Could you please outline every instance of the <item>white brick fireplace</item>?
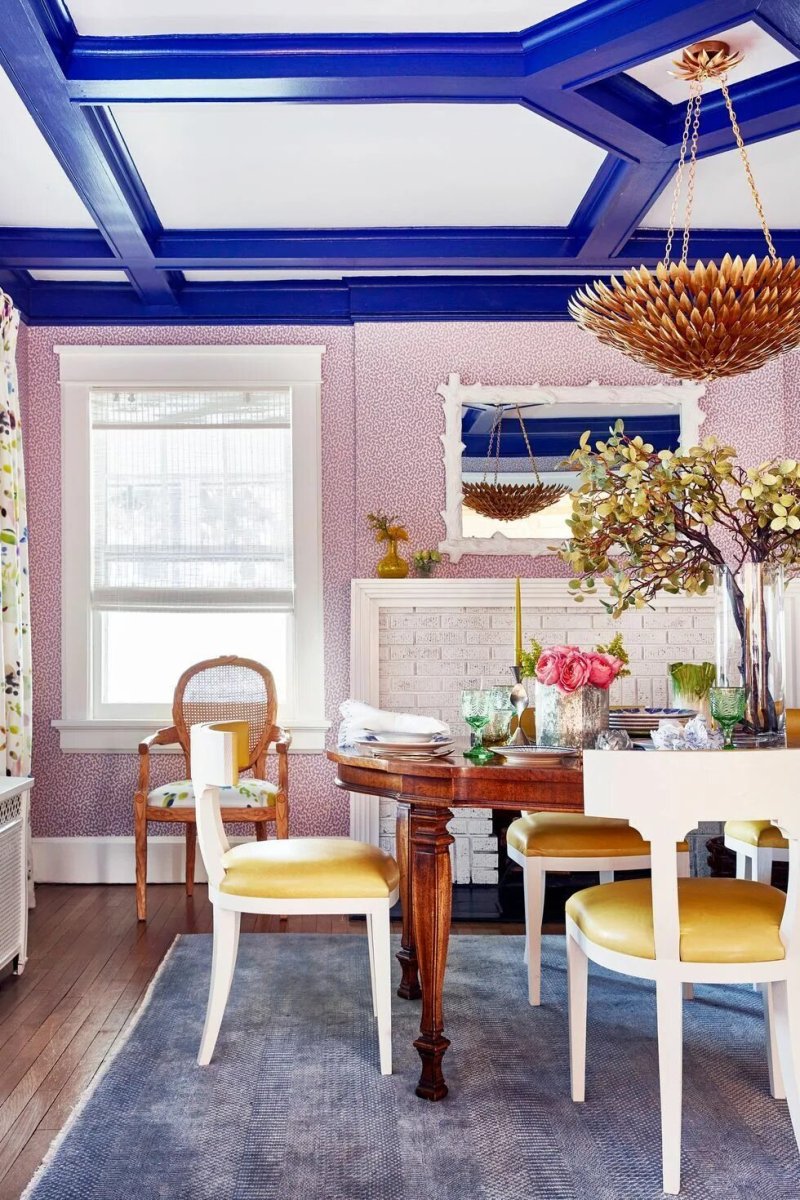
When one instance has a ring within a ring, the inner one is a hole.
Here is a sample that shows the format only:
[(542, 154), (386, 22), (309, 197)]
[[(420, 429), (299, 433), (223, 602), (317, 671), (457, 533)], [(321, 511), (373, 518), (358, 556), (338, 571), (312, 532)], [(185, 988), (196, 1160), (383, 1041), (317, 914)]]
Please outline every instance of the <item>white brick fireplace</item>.
[[(468, 732), (458, 709), (461, 689), (510, 683), (514, 651), (514, 581), (510, 579), (435, 579), (353, 580), (352, 594), (351, 696), (393, 710), (418, 712), (442, 718), (461, 736)], [(653, 608), (612, 620), (596, 599), (577, 604), (571, 597), (564, 580), (522, 580), (523, 644), (535, 637), (544, 644), (573, 643), (590, 648), (622, 631), (631, 660), (631, 676), (613, 686), (612, 703), (667, 704), (667, 664), (674, 661), (714, 660), (713, 599), (664, 596), (655, 601)], [(461, 809), (452, 821), (454, 882), (497, 882), (497, 848), (488, 811)], [(351, 795), (351, 836), (393, 849), (395, 803)]]

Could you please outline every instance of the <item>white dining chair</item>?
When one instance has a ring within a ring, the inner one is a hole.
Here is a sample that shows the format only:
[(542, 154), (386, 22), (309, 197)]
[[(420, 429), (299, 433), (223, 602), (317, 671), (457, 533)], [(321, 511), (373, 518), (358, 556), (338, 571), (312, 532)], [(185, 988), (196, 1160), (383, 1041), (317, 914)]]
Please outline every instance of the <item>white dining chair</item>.
[[(598, 872), (601, 883), (613, 882), (616, 872), (650, 869), (650, 848), (637, 831), (624, 821), (587, 816), (581, 813), (525, 812), (507, 829), (507, 854), (523, 871), (525, 922), (525, 962), (527, 966), (529, 1004), (537, 1007), (541, 1002), (541, 976), (542, 926), (547, 875), (551, 873)], [(678, 875), (688, 876), (690, 872), (689, 847), (685, 841), (677, 846)], [(687, 985), (687, 996), (692, 986)]]
[[(724, 845), (736, 856), (736, 877), (771, 883), (774, 862), (788, 862), (788, 845), (778, 829), (769, 822), (749, 819), (745, 821), (727, 821), (724, 830)], [(790, 747), (800, 747), (800, 709), (788, 708), (785, 713), (786, 744)]]
[(390, 909), (398, 898), (399, 872), (395, 860), (380, 848), (345, 838), (294, 838), (247, 842), (231, 848), (226, 837), (220, 811), (220, 788), (236, 786), (239, 767), (248, 760), (248, 722), (231, 721), (196, 725), (191, 728), (191, 764), (196, 808), (198, 840), (209, 883), (209, 898), (213, 908), (213, 946), (210, 991), (197, 1063), (204, 1066), (210, 1063), (218, 1037), (235, 970), (242, 913), (282, 915), (311, 914), (341, 914), (366, 916), (373, 1012), (377, 1025), (381, 1074), (392, 1074), (391, 1030)]
[[(800, 875), (800, 809), (796, 797), (800, 748), (756, 751), (668, 752), (645, 754), (586, 750), (583, 760), (585, 812), (629, 821), (651, 845), (651, 878), (600, 885), (574, 894), (567, 903), (567, 952), (571, 1088), (573, 1101), (584, 1101), (585, 1083), (588, 960), (621, 974), (655, 981), (661, 1112), (663, 1190), (676, 1195), (680, 1188), (682, 1081), (682, 987), (685, 981), (717, 984), (758, 983), (763, 985), (767, 1056), (771, 1094), (787, 1100), (795, 1138), (800, 1144)], [(758, 881), (720, 878), (678, 879), (675, 843), (701, 821), (743, 820), (755, 817), (779, 825), (789, 845), (789, 895)]]

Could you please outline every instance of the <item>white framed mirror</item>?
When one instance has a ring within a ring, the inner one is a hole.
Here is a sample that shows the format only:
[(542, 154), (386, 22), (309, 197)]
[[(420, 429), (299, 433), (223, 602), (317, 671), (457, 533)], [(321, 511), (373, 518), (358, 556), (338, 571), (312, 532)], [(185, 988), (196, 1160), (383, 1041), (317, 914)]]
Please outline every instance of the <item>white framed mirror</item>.
[(442, 396), (446, 430), (442, 436), (446, 489), (445, 538), (437, 548), (457, 563), (463, 554), (545, 554), (552, 545), (568, 536), (566, 520), (571, 510), (569, 494), (532, 516), (512, 521), (499, 521), (479, 515), (463, 504), (463, 484), (484, 479), (510, 484), (534, 482), (528, 449), (532, 451), (542, 481), (571, 486), (576, 477), (563, 466), (585, 430), (590, 430), (592, 441), (603, 438), (618, 417), (625, 421), (626, 433), (639, 434), (658, 450), (698, 444), (704, 414), (700, 404), (706, 385), (685, 382), (675, 385), (609, 387), (595, 381), (580, 387), (462, 385), (459, 374), (453, 374), (436, 391)]

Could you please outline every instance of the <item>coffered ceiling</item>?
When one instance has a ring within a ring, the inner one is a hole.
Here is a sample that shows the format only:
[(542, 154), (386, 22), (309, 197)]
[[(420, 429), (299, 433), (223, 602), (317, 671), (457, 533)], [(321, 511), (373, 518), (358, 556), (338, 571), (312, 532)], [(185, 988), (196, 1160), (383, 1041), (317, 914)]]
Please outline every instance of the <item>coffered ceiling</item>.
[[(0, 93), (4, 130), (0, 184), (0, 281), (31, 322), (327, 321), (486, 318), (564, 319), (569, 292), (585, 277), (660, 258), (683, 120), (685, 85), (668, 74), (675, 54), (700, 37), (722, 36), (744, 51), (745, 63), (731, 78), (731, 90), (779, 251), (785, 257), (800, 250), (795, 214), (800, 196), (800, 9), (792, 0), (588, 0), (574, 7), (560, 0), (405, 0), (292, 0), (240, 0), (223, 6), (206, 0), (71, 0), (0, 0)], [(761, 253), (763, 244), (719, 91), (709, 86), (701, 131), (693, 254)]]

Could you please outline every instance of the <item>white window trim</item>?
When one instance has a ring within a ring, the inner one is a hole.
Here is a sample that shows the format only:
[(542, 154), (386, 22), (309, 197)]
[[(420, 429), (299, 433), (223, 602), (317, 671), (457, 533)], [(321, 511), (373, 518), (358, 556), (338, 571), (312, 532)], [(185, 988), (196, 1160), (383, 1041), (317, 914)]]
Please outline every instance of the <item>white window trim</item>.
[(293, 732), (292, 753), (321, 753), (324, 749), (325, 732), (331, 726), (324, 713), (320, 399), (324, 346), (69, 346), (55, 346), (59, 358), (62, 407), (62, 716), (51, 724), (59, 730), (61, 750), (69, 752), (134, 753), (141, 739), (172, 718), (94, 720), (91, 707), (90, 502), (89, 404), (91, 389), (104, 388), (231, 386), (249, 388), (284, 386), (292, 389), (293, 419), (303, 431), (303, 438), (293, 439), (293, 495), (295, 547), (295, 643), (292, 661), (294, 695), (302, 698), (302, 711), (279, 710), (279, 722)]

